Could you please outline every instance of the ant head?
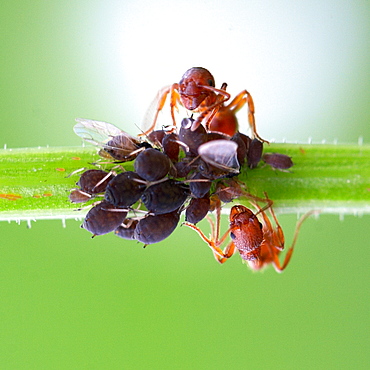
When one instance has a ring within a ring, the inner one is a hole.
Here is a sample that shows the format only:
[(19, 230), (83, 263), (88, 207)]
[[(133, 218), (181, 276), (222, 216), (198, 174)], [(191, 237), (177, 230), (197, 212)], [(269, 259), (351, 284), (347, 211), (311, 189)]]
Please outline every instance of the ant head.
[(179, 91), (183, 105), (189, 110), (193, 110), (199, 107), (202, 102), (210, 95), (214, 93), (208, 87), (215, 88), (215, 81), (211, 73), (207, 69), (200, 67), (193, 67), (185, 72), (181, 79), (179, 83)]

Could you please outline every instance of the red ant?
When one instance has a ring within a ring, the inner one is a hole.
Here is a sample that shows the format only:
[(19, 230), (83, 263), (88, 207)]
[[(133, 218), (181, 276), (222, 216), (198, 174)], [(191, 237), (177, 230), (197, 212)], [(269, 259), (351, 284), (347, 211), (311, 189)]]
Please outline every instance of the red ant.
[(254, 105), (252, 97), (247, 90), (244, 90), (235, 97), (228, 106), (223, 105), (230, 98), (230, 94), (226, 92), (227, 83), (223, 83), (220, 89), (215, 88), (215, 81), (213, 76), (207, 69), (200, 67), (193, 67), (185, 72), (179, 83), (175, 83), (160, 90), (155, 101), (157, 103), (155, 115), (151, 126), (144, 132), (140, 136), (146, 135), (154, 129), (157, 121), (159, 112), (163, 109), (168, 94), (170, 93), (170, 104), (172, 121), (174, 126), (176, 126), (174, 111), (178, 104), (180, 104), (189, 110), (200, 113), (192, 125), (191, 131), (195, 131), (202, 122), (209, 131), (220, 131), (232, 136), (238, 131), (238, 122), (235, 115), (247, 102), (249, 111), (248, 116), (249, 124), (253, 132), (254, 136), (264, 142), (268, 142), (257, 135), (254, 114)]
[[(298, 236), (300, 228), (305, 219), (318, 211), (310, 211), (301, 217), (297, 224), (294, 235), (292, 244), (285, 256), (283, 263), (280, 262), (279, 255), (284, 248), (285, 239), (283, 231), (272, 208), (273, 201), (269, 199), (265, 193), (266, 198), (262, 199), (251, 195), (247, 195), (251, 203), (257, 210), (256, 214), (243, 205), (232, 206), (229, 218), (230, 222), (230, 228), (219, 238), (221, 202), (218, 200), (216, 208), (216, 225), (209, 219), (211, 226), (212, 233), (210, 238), (206, 237), (204, 233), (195, 225), (185, 222), (185, 225), (194, 229), (209, 246), (212, 250), (217, 261), (222, 264), (228, 260), (234, 253), (236, 248), (239, 252), (242, 259), (246, 261), (253, 270), (259, 270), (271, 263), (277, 272), (281, 272), (286, 268), (290, 261)], [(220, 247), (227, 238), (230, 233), (231, 240), (223, 251)], [(274, 227), (265, 212), (268, 208), (276, 226)], [(261, 208), (256, 201), (262, 201), (267, 204)], [(261, 221), (256, 217), (261, 214)]]
[(176, 126), (174, 111), (178, 104), (180, 104), (189, 110), (202, 113), (193, 124), (192, 132), (198, 127), (205, 116), (218, 106), (230, 98), (230, 94), (223, 89), (219, 89), (215, 88), (215, 81), (213, 76), (207, 69), (200, 67), (193, 67), (185, 72), (179, 83), (175, 83), (160, 90), (156, 99), (156, 112), (151, 126), (144, 132), (140, 136), (148, 135), (155, 127), (159, 113), (163, 108), (168, 94), (170, 94), (170, 106), (173, 125)]

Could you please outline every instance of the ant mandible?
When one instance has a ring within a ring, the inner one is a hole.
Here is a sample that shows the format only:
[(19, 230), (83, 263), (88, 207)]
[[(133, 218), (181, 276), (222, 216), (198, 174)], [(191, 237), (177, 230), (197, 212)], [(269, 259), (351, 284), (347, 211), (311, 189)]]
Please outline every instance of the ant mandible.
[(148, 135), (155, 127), (159, 113), (164, 106), (168, 94), (170, 94), (170, 106), (173, 125), (176, 126), (174, 111), (179, 103), (189, 110), (202, 113), (194, 123), (191, 129), (193, 131), (198, 127), (207, 114), (212, 112), (217, 107), (230, 98), (230, 94), (223, 89), (219, 89), (215, 88), (215, 81), (213, 76), (207, 69), (200, 67), (193, 67), (185, 72), (179, 83), (175, 83), (160, 90), (155, 101), (157, 103), (155, 115), (151, 126), (144, 132), (139, 135), (141, 136)]
[[(282, 263), (279, 261), (279, 255), (284, 248), (285, 240), (283, 231), (272, 208), (273, 201), (265, 194), (265, 199), (256, 197), (251, 195), (247, 195), (251, 203), (258, 211), (255, 213), (243, 205), (232, 206), (229, 218), (230, 222), (230, 228), (219, 238), (220, 226), (220, 215), (221, 203), (218, 199), (216, 207), (216, 225), (209, 219), (211, 226), (211, 237), (209, 238), (195, 225), (185, 222), (185, 225), (195, 230), (200, 236), (209, 246), (213, 252), (216, 259), (221, 264), (227, 261), (234, 253), (236, 248), (238, 250), (242, 259), (246, 261), (252, 270), (259, 270), (268, 265), (272, 264), (277, 272), (282, 272), (290, 262), (302, 223), (312, 214), (318, 211), (309, 211), (300, 218), (296, 226), (292, 244), (288, 250)], [(231, 240), (223, 250), (220, 248), (230, 233)], [(272, 224), (266, 213), (267, 208), (276, 224), (275, 228)], [(263, 201), (267, 204), (263, 207), (260, 207), (257, 202)], [(261, 221), (256, 217), (261, 214)]]

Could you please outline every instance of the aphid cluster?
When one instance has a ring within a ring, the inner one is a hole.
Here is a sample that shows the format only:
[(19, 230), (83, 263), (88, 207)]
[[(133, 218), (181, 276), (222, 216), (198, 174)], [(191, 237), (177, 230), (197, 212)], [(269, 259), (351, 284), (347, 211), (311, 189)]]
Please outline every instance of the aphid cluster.
[[(100, 169), (88, 170), (83, 173), (77, 183), (78, 188), (71, 191), (70, 200), (75, 203), (82, 203), (94, 198), (96, 201), (88, 212), (82, 226), (95, 236), (113, 232), (121, 238), (137, 240), (145, 245), (156, 243), (166, 238), (174, 231), (180, 220), (181, 212), (185, 213), (185, 225), (194, 229), (211, 248), (217, 261), (223, 263), (237, 250), (253, 269), (258, 269), (271, 262), (279, 272), (285, 268), (291, 255), (280, 265), (278, 255), (284, 247), (284, 236), (272, 207), (272, 200), (251, 195), (245, 190), (245, 186), (236, 179), (242, 166), (253, 170), (262, 160), (274, 168), (286, 171), (293, 165), (290, 157), (278, 153), (262, 154), (264, 140), (257, 134), (254, 116), (254, 104), (251, 96), (245, 89), (226, 106), (225, 102), (230, 98), (225, 83), (217, 89), (212, 75), (205, 68), (192, 68), (185, 73), (180, 81), (160, 91), (153, 121), (148, 129), (137, 137), (131, 136), (111, 124), (92, 120), (78, 119), (74, 129), (77, 135), (100, 148), (100, 154), (112, 168), (110, 172)], [(223, 236), (219, 237), (221, 205), (240, 197), (247, 197), (256, 210), (255, 213), (240, 204), (232, 207), (230, 215), (230, 227)], [(158, 114), (164, 106), (167, 94), (170, 94), (170, 103), (173, 126), (155, 130)], [(238, 131), (239, 126), (235, 113), (246, 104), (248, 108), (252, 138)], [(196, 225), (212, 211), (216, 212), (216, 224), (211, 221), (212, 235), (208, 239)], [(191, 111), (191, 117), (184, 118), (178, 127), (173, 112), (178, 104)], [(126, 171), (123, 164), (128, 161), (133, 161), (133, 171)], [(231, 240), (223, 251), (220, 246), (230, 234)], [(267, 208), (274, 222), (274, 227), (266, 213)]]

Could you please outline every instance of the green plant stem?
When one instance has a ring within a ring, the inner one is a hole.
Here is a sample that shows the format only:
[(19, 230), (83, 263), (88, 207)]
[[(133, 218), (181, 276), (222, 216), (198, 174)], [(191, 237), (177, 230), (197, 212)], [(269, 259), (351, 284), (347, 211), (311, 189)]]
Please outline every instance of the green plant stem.
[[(265, 152), (277, 152), (291, 156), (294, 164), (290, 172), (283, 172), (261, 165), (252, 171), (244, 166), (238, 178), (245, 183), (249, 192), (259, 196), (265, 191), (274, 202), (279, 213), (304, 212), (309, 209), (319, 209), (323, 212), (352, 213), (370, 213), (370, 145), (283, 144), (273, 143), (269, 146), (265, 146)], [(0, 220), (13, 220), (55, 218), (82, 218), (87, 210), (77, 212), (75, 204), (71, 204), (67, 196), (80, 176), (76, 174), (68, 177), (72, 172), (80, 168), (96, 168), (92, 163), (100, 159), (94, 147), (61, 147), (59, 148), (43, 148), (7, 149), (0, 150)], [(133, 162), (123, 164), (127, 170), (132, 170)], [(238, 200), (241, 204), (247, 201)]]

